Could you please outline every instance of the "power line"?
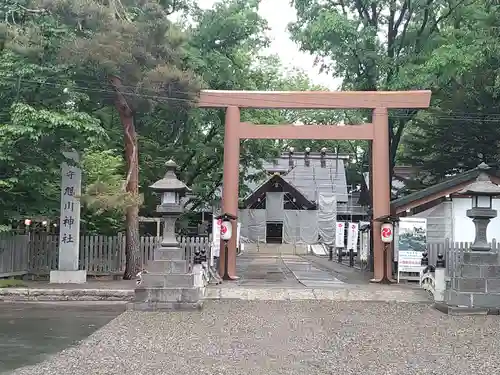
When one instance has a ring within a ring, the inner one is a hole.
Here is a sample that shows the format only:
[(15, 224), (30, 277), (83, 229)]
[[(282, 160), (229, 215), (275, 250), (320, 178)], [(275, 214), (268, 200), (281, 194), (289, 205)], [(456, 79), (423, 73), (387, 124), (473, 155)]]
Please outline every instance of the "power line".
[[(466, 113), (451, 115), (433, 115), (433, 119), (447, 120), (452, 121), (461, 121), (496, 122), (500, 122), (500, 113), (495, 113), (487, 114), (479, 112), (468, 112)], [(154, 101), (178, 102), (187, 103), (193, 106), (197, 106), (197, 101), (194, 99), (176, 98), (165, 95), (151, 95), (130, 91), (126, 91), (124, 95), (145, 99), (156, 100)], [(22, 78), (20, 79), (12, 77), (1, 77), (1, 79), (10, 81), (16, 84), (22, 83), (43, 85), (62, 88), (68, 88), (68, 82), (61, 83), (31, 80)], [(70, 90), (76, 93), (87, 94), (93, 92), (114, 95), (116, 94), (116, 90), (91, 87), (86, 88), (80, 87), (71, 87)], [(399, 114), (389, 111), (389, 118), (396, 119), (406, 119), (414, 117), (409, 114)], [(176, 90), (172, 90), (170, 93), (186, 95), (184, 96), (192, 95), (192, 93)], [(324, 110), (333, 111), (356, 110), (355, 108), (351, 109), (332, 108)], [(286, 101), (277, 99), (273, 99), (266, 102), (279, 103), (287, 103)], [(137, 90), (136, 86), (122, 85), (124, 88)], [(82, 80), (73, 82), (87, 83), (95, 84), (97, 82), (91, 81), (85, 81)], [(222, 94), (212, 93), (212, 96), (226, 97), (226, 93)], [(299, 110), (304, 111), (309, 109), (282, 109), (284, 110), (295, 111)], [(417, 111), (430, 111), (427, 109), (420, 109)], [(408, 105), (411, 106), (412, 102), (408, 102)], [(218, 104), (209, 102), (206, 104)]]

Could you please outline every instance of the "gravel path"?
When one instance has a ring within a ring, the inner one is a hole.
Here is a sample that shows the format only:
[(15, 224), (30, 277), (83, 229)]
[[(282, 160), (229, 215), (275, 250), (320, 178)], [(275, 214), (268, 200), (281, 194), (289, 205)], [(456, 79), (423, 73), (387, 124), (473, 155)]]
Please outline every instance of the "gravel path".
[(500, 344), (500, 318), (492, 316), (453, 317), (442, 314), (425, 305), (372, 302), (286, 301), (208, 301), (203, 311), (191, 313), (148, 313), (126, 312), (92, 335), (78, 346), (66, 350), (40, 364), (15, 371), (14, 375), (37, 374), (78, 375), (107, 374), (159, 375), (218, 374), (273, 375), (277, 374), (296, 375), (330, 374), (385, 375), (428, 374), (451, 375), (477, 375), (498, 373), (500, 362), (498, 351)]

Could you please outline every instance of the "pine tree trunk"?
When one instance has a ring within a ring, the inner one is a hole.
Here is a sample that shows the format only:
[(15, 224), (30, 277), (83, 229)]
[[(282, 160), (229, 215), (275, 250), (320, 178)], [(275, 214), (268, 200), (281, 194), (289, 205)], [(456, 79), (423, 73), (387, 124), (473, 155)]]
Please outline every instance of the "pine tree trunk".
[[(140, 270), (141, 264), (141, 260), (139, 234), (139, 207), (135, 205), (128, 208), (126, 212), (126, 229), (125, 238), (126, 242), (125, 257), (126, 261), (123, 279), (128, 280), (133, 279)], [(126, 164), (128, 173), (127, 177), (128, 182), (125, 190), (138, 198), (138, 163), (137, 136), (135, 130), (133, 115), (126, 118), (122, 117), (122, 124), (124, 129), (125, 153)]]
[[(124, 134), (124, 146), (127, 171), (127, 176), (126, 191), (134, 196), (138, 198), (139, 191), (138, 186), (139, 182), (138, 169), (138, 155), (137, 136), (135, 128), (133, 111), (130, 108), (125, 97), (121, 94), (121, 82), (119, 78), (114, 77), (110, 80), (116, 91), (116, 96), (115, 105), (120, 117)], [(133, 279), (140, 270), (141, 266), (140, 241), (139, 238), (139, 208), (137, 204), (126, 209), (126, 231), (125, 238), (126, 242), (125, 251), (125, 257), (126, 261), (123, 279), (128, 280)]]
[(139, 222), (138, 218), (139, 208), (135, 206), (128, 209), (126, 215), (126, 233), (125, 238), (126, 242), (125, 255), (125, 269), (123, 277), (124, 280), (130, 280), (134, 278), (140, 270), (141, 266), (140, 244), (139, 237)]

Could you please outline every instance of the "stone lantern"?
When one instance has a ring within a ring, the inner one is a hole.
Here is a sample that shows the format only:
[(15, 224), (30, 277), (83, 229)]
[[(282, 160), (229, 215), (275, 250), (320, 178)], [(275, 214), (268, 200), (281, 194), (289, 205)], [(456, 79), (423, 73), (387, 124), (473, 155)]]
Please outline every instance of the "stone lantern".
[(481, 163), (478, 167), (480, 173), (475, 181), (459, 192), (462, 194), (466, 194), (472, 196), (472, 205), (471, 209), (467, 210), (466, 215), (473, 220), (475, 227), (475, 238), (474, 242), (470, 248), (473, 251), (489, 251), (491, 248), (487, 240), (487, 227), (491, 219), (497, 217), (497, 210), (492, 208), (492, 203), (493, 197), (500, 195), (500, 188), (497, 184), (492, 183), (488, 175), (485, 171), (490, 168), (487, 164)]
[(169, 160), (165, 165), (167, 170), (165, 176), (150, 186), (150, 189), (161, 194), (161, 203), (157, 207), (156, 211), (164, 217), (164, 223), (163, 234), (161, 244), (161, 248), (177, 248), (179, 245), (175, 233), (175, 222), (183, 212), (184, 207), (181, 200), (190, 189), (181, 181), (177, 177), (175, 173), (177, 166), (173, 160)]
[(195, 276), (189, 268), (184, 249), (178, 243), (175, 232), (175, 222), (183, 211), (183, 205), (181, 199), (190, 189), (181, 181), (177, 179), (175, 172), (177, 166), (174, 161), (170, 160), (165, 164), (167, 170), (164, 177), (150, 186), (152, 190), (161, 194), (161, 204), (157, 206), (157, 212), (164, 217), (164, 225), (162, 238), (160, 244), (154, 249), (154, 259), (143, 272), (135, 293), (134, 303), (130, 305), (133, 309), (146, 311), (201, 308), (204, 289), (195, 286)]

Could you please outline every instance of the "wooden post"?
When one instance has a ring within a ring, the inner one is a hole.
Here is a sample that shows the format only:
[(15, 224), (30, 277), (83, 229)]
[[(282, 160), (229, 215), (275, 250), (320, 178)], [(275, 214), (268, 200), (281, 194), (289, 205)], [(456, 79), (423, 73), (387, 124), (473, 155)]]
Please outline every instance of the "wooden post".
[[(238, 214), (239, 169), (240, 141), (238, 130), (240, 123), (240, 111), (238, 107), (229, 106), (226, 111), (225, 126), (224, 149), (223, 189), (222, 194), (222, 213), (228, 213), (235, 216), (239, 215)], [(233, 221), (233, 235), (231, 239), (228, 243), (228, 273), (230, 277), (236, 279), (236, 235), (237, 221)], [(220, 253), (219, 274), (224, 274), (226, 260), (224, 256), (224, 241), (220, 240)]]
[[(375, 282), (379, 282), (384, 278), (384, 273), (390, 279), (392, 279), (392, 259), (390, 251), (386, 251), (380, 235), (382, 222), (374, 220), (375, 219), (390, 215), (390, 167), (389, 144), (389, 130), (388, 113), (387, 108), (376, 108), (373, 112), (373, 118), (374, 132), (372, 148), (372, 164), (373, 176), (372, 180), (373, 198), (373, 231), (374, 235), (373, 242), (374, 266), (374, 278), (370, 281)], [(384, 272), (384, 263), (386, 268)]]

